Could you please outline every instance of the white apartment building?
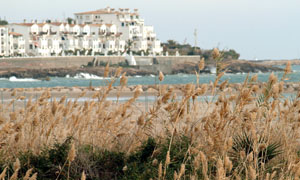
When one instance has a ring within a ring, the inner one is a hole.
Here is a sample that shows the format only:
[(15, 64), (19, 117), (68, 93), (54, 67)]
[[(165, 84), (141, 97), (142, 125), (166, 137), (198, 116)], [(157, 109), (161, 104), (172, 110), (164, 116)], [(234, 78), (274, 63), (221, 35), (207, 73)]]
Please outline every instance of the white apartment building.
[(0, 26), (0, 56), (11, 56), (24, 55), (25, 53), (25, 40), (22, 34), (14, 32), (11, 32), (10, 28), (7, 26)]
[(65, 54), (76, 54), (80, 51), (86, 54), (91, 52), (101, 54), (111, 54), (115, 53), (122, 54), (129, 49), (136, 52), (143, 51), (158, 54), (162, 52), (160, 42), (156, 37), (153, 26), (144, 26), (144, 20), (139, 17), (139, 13), (137, 9), (132, 12), (128, 9), (122, 9), (116, 10), (108, 7), (108, 8), (93, 11), (78, 13), (75, 14), (76, 24), (70, 24), (63, 22), (52, 22), (48, 20), (40, 23), (36, 21), (10, 24), (6, 26), (0, 26), (0, 56), (13, 56), (17, 55), (26, 56), (57, 56)]
[(0, 26), (0, 56), (8, 56), (9, 54), (9, 40), (8, 27), (6, 26)]
[(8, 32), (9, 38), (9, 55), (12, 56), (17, 56), (19, 55), (24, 56), (25, 54), (25, 39), (24, 39), (22, 34), (14, 32)]
[(162, 51), (162, 47), (160, 46), (160, 42), (156, 37), (153, 26), (144, 26), (144, 19), (140, 18), (138, 10), (136, 9), (132, 12), (127, 8), (121, 8), (117, 10), (107, 7), (107, 8), (94, 11), (83, 12), (79, 13), (75, 13), (75, 19), (78, 24), (112, 24), (116, 26), (116, 31), (121, 33), (120, 39), (126, 41), (133, 41), (133, 45), (132, 50), (135, 51), (148, 50), (151, 52), (160, 54)]

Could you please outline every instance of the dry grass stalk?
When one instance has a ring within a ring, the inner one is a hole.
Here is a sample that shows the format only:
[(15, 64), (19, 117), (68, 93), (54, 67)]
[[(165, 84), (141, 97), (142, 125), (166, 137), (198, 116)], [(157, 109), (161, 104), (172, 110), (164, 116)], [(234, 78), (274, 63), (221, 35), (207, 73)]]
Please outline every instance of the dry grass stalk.
[[(17, 153), (31, 151), (35, 154), (39, 154), (44, 145), (49, 146), (53, 145), (56, 141), (62, 142), (71, 134), (78, 143), (101, 147), (110, 150), (116, 150), (126, 152), (132, 152), (145, 140), (150, 136), (162, 139), (171, 138), (170, 148), (167, 154), (165, 163), (153, 161), (153, 166), (158, 166), (158, 179), (164, 178), (169, 171), (168, 167), (171, 161), (170, 152), (172, 152), (172, 141), (175, 141), (177, 136), (185, 135), (192, 140), (192, 148), (195, 155), (194, 169), (191, 175), (197, 179), (196, 169), (201, 170), (204, 179), (213, 179), (216, 175), (220, 179), (224, 178), (233, 179), (244, 179), (246, 175), (251, 179), (266, 178), (273, 179), (288, 178), (293, 179), (298, 170), (298, 148), (300, 126), (299, 121), (300, 104), (298, 99), (282, 99), (281, 93), (284, 92), (284, 81), (277, 82), (277, 77), (272, 73), (269, 78), (269, 82), (262, 85), (255, 83), (256, 78), (252, 76), (250, 84), (248, 78), (236, 90), (237, 95), (225, 93), (225, 89), (229, 88), (228, 82), (223, 82), (219, 85), (220, 79), (223, 74), (219, 74), (211, 88), (215, 88), (214, 95), (218, 96), (217, 101), (209, 100), (189, 104), (190, 98), (205, 94), (208, 88), (206, 84), (196, 87), (192, 85), (185, 85), (182, 92), (179, 92), (182, 97), (177, 99), (174, 90), (165, 88), (161, 94), (157, 96), (157, 101), (151, 104), (150, 112), (143, 111), (135, 101), (142, 91), (142, 86), (137, 86), (132, 98), (126, 102), (118, 104), (109, 101), (105, 98), (112, 88), (111, 82), (95, 95), (97, 101), (80, 102), (76, 100), (66, 102), (64, 97), (58, 102), (54, 99), (50, 102), (51, 94), (47, 89), (38, 100), (29, 102), (23, 112), (18, 109), (13, 113), (7, 112), (0, 113), (1, 124), (0, 131), (1, 146), (3, 154), (3, 161), (12, 161)], [(234, 138), (237, 134), (244, 132), (250, 134), (254, 141), (254, 152), (246, 152), (242, 149), (235, 153), (239, 161), (230, 156), (234, 145)], [(258, 151), (264, 149), (273, 142), (281, 142), (283, 153), (264, 165), (258, 165)], [(74, 161), (76, 154), (75, 144), (73, 144), (68, 156), (69, 164)], [(177, 173), (173, 172), (176, 177), (186, 178), (188, 168), (183, 167)], [(265, 103), (259, 105), (257, 95), (261, 92), (266, 94)], [(123, 73), (120, 82), (121, 87), (125, 87), (127, 83), (126, 73)], [(209, 170), (208, 164), (216, 164), (217, 174)], [(275, 166), (276, 170), (265, 171), (267, 166)], [(258, 141), (259, 137), (266, 137), (266, 142), (262, 143)], [(0, 176), (6, 177), (5, 169)], [(238, 168), (243, 170), (234, 172)], [(26, 175), (27, 180), (30, 175)]]

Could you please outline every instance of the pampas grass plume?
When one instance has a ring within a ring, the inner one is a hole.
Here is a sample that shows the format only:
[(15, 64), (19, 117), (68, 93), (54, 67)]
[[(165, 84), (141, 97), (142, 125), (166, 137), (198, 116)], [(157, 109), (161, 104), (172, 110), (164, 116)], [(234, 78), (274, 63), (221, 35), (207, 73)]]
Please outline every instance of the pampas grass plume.
[(37, 178), (37, 173), (34, 173), (29, 180), (36, 180)]
[(75, 144), (73, 143), (71, 146), (71, 148), (68, 154), (68, 158), (69, 162), (71, 162), (75, 160), (76, 154)]
[(205, 66), (205, 59), (203, 58), (201, 58), (200, 63), (199, 61), (198, 68), (199, 70), (203, 70)]
[(220, 57), (220, 53), (218, 49), (219, 48), (214, 48), (212, 53), (213, 59), (216, 59)]
[(5, 168), (0, 175), (0, 180), (3, 180), (4, 179), (6, 175), (7, 167), (5, 167)]
[(86, 180), (86, 176), (84, 171), (83, 171), (81, 176), (81, 180)]
[(32, 172), (33, 168), (32, 168), (28, 170), (27, 169), (25, 176), (24, 175), (23, 180), (29, 180), (30, 176)]
[(126, 72), (124, 72), (121, 77), (120, 81), (120, 85), (123, 87), (127, 85), (128, 78), (126, 76)]
[(164, 80), (164, 75), (160, 70), (159, 75), (159, 80), (162, 81)]

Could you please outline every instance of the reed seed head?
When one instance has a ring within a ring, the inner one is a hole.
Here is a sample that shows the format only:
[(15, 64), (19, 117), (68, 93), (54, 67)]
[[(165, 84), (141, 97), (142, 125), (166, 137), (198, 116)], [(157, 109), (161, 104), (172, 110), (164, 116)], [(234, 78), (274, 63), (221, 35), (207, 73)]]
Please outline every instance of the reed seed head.
[(212, 54), (213, 59), (216, 59), (220, 57), (220, 53), (218, 48), (214, 48)]
[(198, 68), (199, 70), (203, 70), (205, 66), (205, 59), (203, 58), (201, 58), (200, 63), (199, 61)]
[(164, 79), (164, 75), (160, 70), (159, 75), (159, 81), (163, 81)]

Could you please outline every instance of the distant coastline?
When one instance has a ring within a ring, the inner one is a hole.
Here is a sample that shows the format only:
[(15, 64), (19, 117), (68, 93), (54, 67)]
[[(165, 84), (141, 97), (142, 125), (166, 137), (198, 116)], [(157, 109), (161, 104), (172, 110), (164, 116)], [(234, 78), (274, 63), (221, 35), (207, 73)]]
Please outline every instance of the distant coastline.
[[(156, 74), (161, 71), (165, 74), (176, 74), (180, 73), (191, 74), (195, 74), (195, 71), (198, 71), (198, 64), (200, 60), (200, 56), (186, 56), (178, 57), (174, 56), (150, 57), (137, 57), (136, 60), (141, 65), (133, 66), (124, 65), (125, 60), (124, 57), (119, 57), (99, 57), (98, 61), (96, 65), (88, 66), (88, 64), (95, 63), (95, 58), (91, 57), (64, 57), (42, 58), (23, 58), (0, 59), (0, 77), (7, 78), (14, 76), (18, 78), (35, 78), (35, 79), (51, 77), (64, 77), (67, 75), (74, 76), (79, 73), (87, 73), (99, 76), (103, 76), (104, 72), (104, 64), (109, 63), (114, 67), (111, 67), (112, 74), (120, 64), (124, 71), (126, 71), (128, 76), (135, 76), (137, 75), (142, 76)], [(258, 62), (239, 60), (232, 60), (228, 61), (224, 61), (226, 73), (238, 73), (282, 71), (282, 69), (263, 62), (257, 63)], [(214, 66), (213, 61), (208, 61), (205, 69), (200, 72), (203, 73), (211, 73), (211, 70)], [(146, 65), (145, 62), (151, 63)], [(154, 63), (153, 61), (158, 61)]]

